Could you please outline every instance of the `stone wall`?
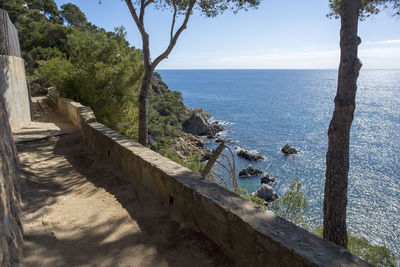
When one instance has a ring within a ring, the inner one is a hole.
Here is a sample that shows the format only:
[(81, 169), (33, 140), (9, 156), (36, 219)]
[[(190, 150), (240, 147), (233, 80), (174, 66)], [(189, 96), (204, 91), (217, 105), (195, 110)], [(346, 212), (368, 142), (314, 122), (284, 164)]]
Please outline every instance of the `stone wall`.
[(0, 93), (0, 266), (15, 266), (19, 265), (19, 260), (21, 255), (22, 243), (22, 225), (20, 217), (20, 207), (19, 209), (20, 198), (18, 164), (18, 159), (12, 138), (11, 129), (8, 122), (8, 117), (3, 96)]
[[(18, 159), (15, 146), (13, 142), (10, 122), (13, 122), (13, 126), (17, 126), (21, 124), (19, 116), (26, 117), (20, 112), (27, 112), (18, 105), (23, 105), (22, 97), (27, 98), (27, 93), (23, 60), (13, 56), (20, 56), (19, 50), (18, 37), (14, 26), (10, 21), (7, 12), (0, 9), (0, 55), (0, 91), (0, 266), (18, 266), (20, 260), (22, 249), (22, 224), (20, 216), (20, 199)], [(25, 95), (18, 93), (24, 83)], [(22, 68), (23, 73), (12, 73), (15, 71), (21, 71)], [(28, 110), (29, 121), (30, 123), (30, 111)], [(15, 111), (15, 114), (10, 114), (10, 112)], [(18, 92), (12, 92), (15, 88)]]
[(0, 90), (0, 94), (4, 94), (5, 105), (8, 112), (9, 122), (12, 132), (30, 124), (31, 120), (31, 108), (25, 73), (24, 61), (20, 56), (18, 37), (17, 32), (13, 24), (12, 24), (6, 11), (0, 9)]
[(103, 158), (110, 161), (140, 182), (167, 206), (173, 213), (192, 227), (202, 232), (224, 250), (226, 254), (240, 265), (247, 266), (369, 266), (367, 263), (350, 254), (347, 250), (321, 239), (301, 228), (275, 215), (269, 211), (265, 212), (262, 208), (213, 183), (204, 180), (193, 172), (114, 131), (97, 122), (91, 109), (71, 100), (59, 98), (57, 104), (60, 111), (69, 117), (74, 124), (80, 128), (82, 140), (89, 149)]

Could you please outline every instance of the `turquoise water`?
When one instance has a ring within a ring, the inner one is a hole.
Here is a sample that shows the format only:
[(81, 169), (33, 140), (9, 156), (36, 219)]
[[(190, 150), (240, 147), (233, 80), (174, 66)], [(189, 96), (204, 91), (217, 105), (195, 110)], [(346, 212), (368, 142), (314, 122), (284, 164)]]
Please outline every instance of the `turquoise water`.
[[(226, 128), (225, 137), (234, 141), (235, 145), (260, 152), (267, 160), (251, 164), (276, 177), (278, 183), (274, 189), (281, 195), (285, 192), (293, 177), (298, 177), (302, 184), (308, 203), (308, 223), (314, 226), (322, 224), (322, 210), (325, 168), (325, 156), (327, 149), (327, 131), (334, 107), (333, 102), (336, 91), (337, 70), (160, 70), (160, 74), (171, 89), (181, 91), (186, 105), (192, 108), (202, 107), (216, 119), (231, 122)], [(354, 234), (365, 237), (376, 244), (385, 245), (394, 251), (398, 258), (400, 254), (400, 70), (362, 70), (358, 82), (357, 104), (351, 132), (349, 184), (348, 197), (348, 230)], [(241, 186), (253, 193), (260, 185), (260, 178), (248, 178), (239, 180)], [(287, 142), (302, 152), (298, 155), (286, 157), (279, 150)], [(238, 158), (238, 172), (250, 162)], [(216, 146), (212, 141), (210, 147)]]

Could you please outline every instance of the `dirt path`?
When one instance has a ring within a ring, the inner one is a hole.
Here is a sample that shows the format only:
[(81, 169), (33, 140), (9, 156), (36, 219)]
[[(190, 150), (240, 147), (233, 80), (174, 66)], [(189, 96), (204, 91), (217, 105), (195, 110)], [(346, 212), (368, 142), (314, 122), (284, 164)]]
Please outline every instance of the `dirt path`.
[(115, 168), (107, 162), (86, 151), (80, 142), (78, 133), (69, 133), (35, 141), (18, 144), (24, 182), (22, 186), (23, 198), (24, 232), (24, 253), (23, 266), (184, 266), (235, 266), (213, 243), (204, 236), (174, 221), (166, 208), (141, 186), (133, 182), (128, 182), (129, 176)]

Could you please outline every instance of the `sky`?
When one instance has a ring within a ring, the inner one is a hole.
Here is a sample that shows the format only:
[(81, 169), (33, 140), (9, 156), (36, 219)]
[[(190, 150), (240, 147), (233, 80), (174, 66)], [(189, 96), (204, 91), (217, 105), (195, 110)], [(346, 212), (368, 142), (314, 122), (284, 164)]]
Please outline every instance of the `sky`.
[[(285, 0), (279, 1), (261, 0), (261, 5), (257, 8), (235, 14), (229, 11), (214, 18), (204, 18), (197, 9), (189, 20), (188, 27), (181, 35), (174, 49), (167, 59), (160, 63), (157, 69), (337, 69), (339, 62), (339, 41), (340, 21), (325, 17), (329, 11), (328, 0)], [(392, 17), (386, 10), (382, 13), (359, 23), (359, 35), (362, 40), (359, 50), (359, 57), (363, 63), (363, 69), (400, 69), (400, 17)], [(100, 5), (98, 0), (56, 0), (58, 6), (70, 2), (79, 6), (86, 15), (89, 21), (111, 32), (116, 27), (123, 26), (127, 33), (127, 38), (131, 45), (141, 48), (141, 40), (140, 35), (124, 1), (118, 0), (102, 0)], [(163, 52), (168, 44), (172, 12), (149, 9), (145, 15), (145, 26), (150, 36), (151, 55), (153, 59)]]

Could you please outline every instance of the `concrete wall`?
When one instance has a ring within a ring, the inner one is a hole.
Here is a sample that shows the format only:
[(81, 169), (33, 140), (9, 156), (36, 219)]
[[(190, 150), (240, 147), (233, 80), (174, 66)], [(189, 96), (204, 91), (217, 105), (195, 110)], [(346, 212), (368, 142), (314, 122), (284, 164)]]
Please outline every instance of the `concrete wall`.
[(12, 138), (11, 129), (8, 122), (8, 117), (3, 96), (0, 93), (0, 266), (18, 266), (21, 254), (22, 246), (22, 225), (20, 217), (20, 207), (19, 209), (20, 198), (18, 164), (18, 160), (15, 147)]
[(202, 232), (224, 250), (226, 254), (240, 265), (247, 266), (369, 266), (365, 262), (352, 255), (346, 250), (334, 244), (317, 237), (291, 223), (276, 216), (270, 211), (265, 212), (262, 208), (217, 185), (206, 181), (191, 171), (112, 130), (97, 122), (91, 109), (71, 100), (59, 98), (57, 104), (60, 111), (69, 117), (74, 124), (80, 128), (82, 141), (95, 153), (119, 167), (141, 183), (167, 206), (177, 216), (194, 228)]
[(9, 121), (12, 131), (14, 131), (30, 124), (31, 120), (30, 99), (27, 86), (25, 74), (24, 61), (23, 59), (18, 57), (0, 55), (0, 65), (1, 69), (0, 76), (0, 92), (4, 94), (5, 103), (9, 116)]
[(15, 27), (11, 21), (10, 20), (8, 14), (5, 10), (1, 9), (0, 10), (0, 55), (9, 55), (19, 57), (21, 57), (19, 41), (17, 31)]
[(31, 114), (30, 99), (26, 80), (24, 62), (20, 55), (19, 45), (17, 32), (14, 26), (11, 22), (6, 11), (0, 9), (0, 94), (4, 94), (5, 105), (9, 115), (9, 121), (12, 131), (14, 131), (30, 124), (31, 120)]

